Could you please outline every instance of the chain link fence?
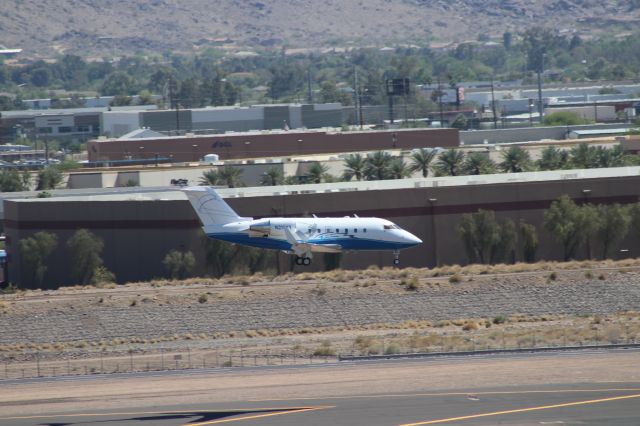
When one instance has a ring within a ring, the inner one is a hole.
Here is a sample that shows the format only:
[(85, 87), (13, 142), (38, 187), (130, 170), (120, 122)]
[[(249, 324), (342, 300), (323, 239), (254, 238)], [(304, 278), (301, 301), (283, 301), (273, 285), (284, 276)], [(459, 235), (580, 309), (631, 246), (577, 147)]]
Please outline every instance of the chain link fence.
[(336, 362), (342, 359), (372, 356), (394, 356), (428, 354), (454, 354), (460, 352), (597, 347), (615, 345), (640, 345), (640, 324), (619, 323), (601, 324), (570, 328), (518, 329), (518, 325), (508, 328), (480, 328), (472, 323), (463, 324), (470, 329), (462, 332), (424, 330), (407, 333), (388, 333), (384, 335), (362, 334), (353, 337), (299, 344), (290, 347), (257, 345), (226, 348), (216, 348), (206, 347), (207, 342), (192, 346), (178, 344), (171, 347), (131, 347), (100, 348), (88, 350), (64, 350), (0, 352), (0, 379), (15, 379), (43, 377), (197, 369), (312, 364)]

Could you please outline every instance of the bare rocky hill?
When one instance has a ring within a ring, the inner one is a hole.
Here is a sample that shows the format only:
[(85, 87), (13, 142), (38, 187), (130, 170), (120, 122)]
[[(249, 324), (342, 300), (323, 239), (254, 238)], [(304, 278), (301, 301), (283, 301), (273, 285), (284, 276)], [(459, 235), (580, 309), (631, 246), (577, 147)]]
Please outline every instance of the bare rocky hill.
[(0, 44), (23, 48), (28, 56), (52, 56), (61, 52), (71, 52), (85, 56), (118, 54), (145, 51), (191, 51), (203, 46), (225, 43), (238, 47), (304, 47), (381, 45), (398, 43), (421, 44), (477, 39), (480, 34), (499, 36), (505, 31), (517, 32), (534, 25), (543, 25), (561, 31), (580, 31), (587, 35), (605, 31), (613, 34), (631, 30), (640, 19), (640, 2), (625, 0), (600, 1), (592, 0), (544, 0), (533, 2), (521, 0), (466, 0), (454, 2), (442, 0), (328, 0), (322, 2), (310, 0), (130, 0), (58, 0), (51, 2), (36, 0), (1, 0), (0, 5)]

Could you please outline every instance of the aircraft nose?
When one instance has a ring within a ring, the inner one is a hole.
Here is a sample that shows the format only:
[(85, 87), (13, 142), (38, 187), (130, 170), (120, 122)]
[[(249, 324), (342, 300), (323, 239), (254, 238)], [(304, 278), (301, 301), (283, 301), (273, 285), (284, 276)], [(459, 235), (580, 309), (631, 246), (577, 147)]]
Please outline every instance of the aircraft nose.
[(405, 235), (404, 236), (408, 243), (416, 245), (419, 244), (421, 244), (423, 241), (419, 238), (409, 232), (405, 231)]

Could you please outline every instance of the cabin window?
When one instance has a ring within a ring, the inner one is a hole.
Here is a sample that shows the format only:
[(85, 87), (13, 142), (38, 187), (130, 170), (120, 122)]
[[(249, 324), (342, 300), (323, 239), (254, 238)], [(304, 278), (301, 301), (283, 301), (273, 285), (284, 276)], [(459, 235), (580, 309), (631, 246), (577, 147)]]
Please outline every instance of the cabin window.
[(354, 228), (354, 233), (357, 233), (358, 231), (358, 229), (356, 228)]
[(367, 231), (367, 229), (365, 228), (363, 228), (363, 232), (366, 233)]
[(347, 234), (348, 233), (348, 229), (345, 228), (344, 233)]
[(340, 232), (339, 229), (334, 230), (337, 232), (335, 233), (339, 233)]

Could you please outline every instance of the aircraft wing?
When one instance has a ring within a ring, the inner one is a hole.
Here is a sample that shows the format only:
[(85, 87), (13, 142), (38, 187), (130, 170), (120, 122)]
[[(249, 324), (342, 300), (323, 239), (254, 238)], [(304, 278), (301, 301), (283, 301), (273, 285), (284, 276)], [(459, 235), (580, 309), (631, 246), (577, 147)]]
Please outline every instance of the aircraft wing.
[(298, 255), (302, 255), (311, 252), (320, 252), (337, 253), (342, 251), (342, 247), (338, 244), (326, 244), (310, 243), (296, 231), (292, 231), (288, 228), (285, 228), (286, 239), (292, 246), (293, 251)]

